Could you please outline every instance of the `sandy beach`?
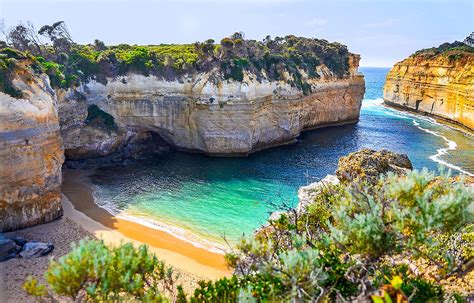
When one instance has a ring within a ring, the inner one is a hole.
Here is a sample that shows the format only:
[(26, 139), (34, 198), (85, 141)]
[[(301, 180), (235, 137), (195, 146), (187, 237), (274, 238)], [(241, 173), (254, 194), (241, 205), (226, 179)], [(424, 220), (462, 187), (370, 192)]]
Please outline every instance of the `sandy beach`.
[(44, 242), (52, 242), (56, 248), (48, 255), (43, 257), (32, 259), (24, 259), (20, 258), (12, 259), (4, 262), (0, 262), (0, 303), (6, 303), (35, 302), (34, 298), (30, 297), (23, 291), (22, 286), (28, 276), (32, 276), (44, 282), (43, 274), (46, 270), (49, 264), (51, 258), (57, 258), (68, 253), (72, 243), (87, 237), (94, 238), (94, 235), (88, 232), (82, 228), (71, 219), (64, 215), (62, 218), (49, 223), (8, 233), (5, 236), (21, 236), (30, 241), (34, 240)]
[(229, 276), (230, 272), (225, 265), (224, 256), (196, 247), (165, 232), (151, 228), (129, 221), (116, 218), (94, 203), (91, 189), (88, 184), (87, 171), (66, 169), (64, 175), (62, 204), (64, 209), (64, 216), (56, 221), (4, 234), (8, 236), (21, 236), (28, 240), (51, 242), (55, 245), (55, 249), (47, 256), (34, 259), (12, 259), (0, 263), (0, 302), (34, 302), (34, 298), (30, 297), (23, 291), (22, 286), (27, 277), (31, 275), (44, 282), (43, 273), (46, 271), (51, 258), (56, 259), (70, 252), (71, 244), (85, 238), (98, 238), (111, 245), (117, 245), (123, 242), (132, 242), (137, 245), (146, 243), (157, 257), (175, 268), (179, 275), (178, 283), (189, 293), (195, 288), (200, 280), (215, 279), (225, 276)]
[(86, 230), (107, 243), (117, 244), (123, 241), (130, 241), (140, 244), (144, 243), (148, 244), (158, 257), (176, 268), (207, 279), (215, 279), (231, 274), (224, 262), (224, 256), (193, 245), (189, 242), (180, 239), (166, 232), (152, 228), (130, 221), (115, 217), (107, 211), (97, 206), (94, 202), (87, 171), (76, 169), (78, 170), (64, 169), (63, 174), (63, 181), (62, 190), (64, 195), (63, 204), (65, 216), (70, 218)]

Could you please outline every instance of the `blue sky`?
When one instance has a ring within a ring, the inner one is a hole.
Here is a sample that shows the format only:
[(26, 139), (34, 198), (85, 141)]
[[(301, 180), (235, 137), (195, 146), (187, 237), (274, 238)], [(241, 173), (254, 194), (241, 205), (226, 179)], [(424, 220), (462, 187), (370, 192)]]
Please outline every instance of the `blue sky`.
[(400, 0), (396, 1), (380, 0), (327, 0), (323, 1), (313, 0), (205, 0), (201, 1), (183, 0), (81, 0), (0, 0), (0, 16), (6, 28), (21, 21), (31, 21), (38, 27), (60, 20), (65, 21), (74, 39), (81, 43), (88, 43), (98, 38), (109, 44), (127, 43), (133, 44), (186, 43), (212, 38), (218, 41), (236, 31), (243, 31), (247, 38), (261, 40), (268, 34), (273, 37), (291, 34), (301, 36), (322, 38), (347, 44), (350, 51), (361, 54), (362, 58), (361, 66), (389, 66), (419, 49), (438, 45), (447, 41), (461, 40), (474, 30), (474, 0), (454, 0), (416, 1)]

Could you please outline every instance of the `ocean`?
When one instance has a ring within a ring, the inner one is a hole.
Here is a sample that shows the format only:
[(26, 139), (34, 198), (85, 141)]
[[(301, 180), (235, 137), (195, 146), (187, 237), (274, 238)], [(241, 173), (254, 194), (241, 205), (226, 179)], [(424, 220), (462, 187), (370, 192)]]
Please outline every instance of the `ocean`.
[(296, 204), (298, 187), (314, 182), (335, 171), (339, 157), (363, 148), (386, 149), (407, 154), (416, 169), (445, 170), (450, 169), (454, 175), (462, 172), (470, 175), (474, 174), (474, 136), (462, 132), (453, 127), (444, 125), (430, 118), (388, 108), (382, 103), (382, 90), (388, 68), (360, 68), (366, 79), (366, 89), (359, 124), (327, 128), (304, 132), (295, 144), (262, 151), (245, 158), (214, 158), (201, 155), (171, 151), (152, 159), (142, 160), (128, 167), (113, 167), (97, 170), (92, 177), (95, 198), (97, 204), (117, 216), (170, 232), (179, 237), (209, 249), (218, 251), (225, 248), (225, 242), (234, 243), (243, 235), (249, 235), (266, 221), (270, 213), (284, 203)]

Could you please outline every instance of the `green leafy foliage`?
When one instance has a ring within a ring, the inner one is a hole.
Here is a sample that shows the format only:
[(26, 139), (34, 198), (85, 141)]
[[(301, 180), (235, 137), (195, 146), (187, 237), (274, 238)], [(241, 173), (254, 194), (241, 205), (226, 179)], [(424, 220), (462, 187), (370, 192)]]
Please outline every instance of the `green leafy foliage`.
[(222, 62), (221, 67), (223, 71), (225, 80), (226, 79), (230, 79), (231, 78), (238, 81), (243, 81), (244, 74), (243, 73), (244, 69), (249, 66), (249, 62), (247, 59), (243, 58), (233, 58), (228, 61)]
[(374, 280), (374, 285), (380, 289), (384, 290), (393, 298), (396, 293), (401, 294), (406, 301), (415, 302), (442, 302), (444, 294), (442, 287), (433, 281), (428, 281), (422, 278), (411, 275), (407, 266), (405, 265), (395, 267), (387, 266), (381, 267)]
[[(235, 33), (229, 37), (223, 38), (218, 45), (212, 39), (192, 44), (166, 44), (141, 46), (122, 44), (114, 46), (107, 46), (101, 41), (96, 39), (93, 44), (83, 45), (75, 44), (62, 21), (43, 26), (37, 34), (32, 26), (26, 27), (20, 24), (11, 30), (8, 34), (14, 46), (30, 54), (35, 71), (46, 73), (50, 78), (53, 87), (67, 89), (92, 80), (106, 83), (107, 79), (131, 73), (139, 73), (147, 76), (151, 75), (170, 80), (181, 79), (184, 75), (199, 72), (213, 72), (212, 81), (221, 78), (243, 81), (245, 70), (254, 75), (259, 80), (263, 79), (284, 81), (299, 89), (306, 95), (313, 91), (309, 80), (321, 77), (321, 69), (332, 72), (335, 77), (342, 78), (348, 74), (349, 66), (349, 53), (346, 46), (324, 40), (304, 38), (291, 35), (272, 39), (268, 36), (262, 41), (246, 40), (243, 33)], [(15, 94), (8, 82), (11, 75), (4, 71), (9, 68), (4, 61), (0, 66), (2, 75), (0, 79), (3, 90)], [(49, 39), (51, 43), (41, 43), (38, 34)], [(10, 49), (9, 59), (17, 59), (13, 55), (16, 51)]]
[(112, 130), (117, 128), (117, 124), (116, 126), (113, 116), (103, 111), (96, 105), (90, 105), (87, 110), (88, 114), (85, 121), (87, 125), (92, 125), (105, 128), (106, 129)]
[[(229, 266), (235, 270), (234, 276), (213, 281), (201, 281), (192, 294), (186, 294), (180, 286), (176, 287), (173, 272), (146, 251), (146, 247), (134, 248), (130, 243), (112, 249), (97, 241), (82, 241), (67, 255), (52, 263), (45, 275), (48, 287), (31, 278), (24, 285), (29, 294), (41, 297), (65, 296), (77, 301), (163, 301), (165, 292), (177, 302), (283, 302), (365, 300), (371, 298), (375, 302), (439, 302), (447, 297), (438, 280), (454, 274), (460, 275), (471, 257), (473, 214), (469, 208), (474, 201), (474, 193), (462, 180), (450, 178), (447, 174), (437, 176), (425, 170), (415, 171), (402, 176), (389, 173), (374, 183), (358, 179), (352, 182), (326, 186), (316, 195), (312, 204), (301, 214), (292, 208), (251, 237), (243, 238), (225, 257)], [(437, 271), (429, 281), (406, 264), (415, 264), (420, 258), (425, 261)], [(459, 301), (463, 298), (456, 293), (449, 297)], [(396, 263), (401, 257), (404, 263)]]
[[(406, 176), (388, 174), (374, 184), (359, 179), (347, 184), (329, 185), (322, 189), (302, 215), (292, 211), (271, 222), (269, 226), (260, 231), (255, 239), (244, 239), (227, 258), (229, 264), (245, 276), (264, 272), (279, 279), (284, 287), (279, 295), (288, 299), (303, 300), (312, 300), (323, 297), (330, 298), (341, 296), (346, 299), (364, 298), (383, 284), (385, 276), (393, 277), (397, 272), (390, 271), (398, 266), (388, 265), (387, 261), (401, 255), (409, 262), (416, 262), (420, 257), (426, 260), (437, 269), (439, 278), (459, 270), (467, 260), (465, 255), (469, 242), (455, 242), (459, 245), (444, 245), (453, 238), (470, 238), (466, 227), (474, 218), (469, 206), (474, 202), (474, 192), (461, 181), (455, 181), (447, 175), (437, 176), (424, 170), (408, 172)], [(413, 272), (404, 274), (405, 294), (412, 295), (415, 288), (418, 292), (411, 297), (421, 301), (440, 297), (443, 291), (435, 282), (427, 280)], [(291, 282), (280, 274), (291, 271)], [(308, 255), (311, 262), (305, 262)]]
[(412, 55), (412, 56), (416, 57), (421, 56), (429, 58), (440, 55), (448, 55), (450, 60), (456, 60), (461, 58), (467, 56), (474, 54), (474, 48), (459, 41), (456, 41), (452, 43), (444, 43), (437, 47), (435, 47), (419, 50)]
[(441, 286), (437, 285), (433, 282), (431, 282), (418, 278), (411, 279), (407, 279), (406, 281), (403, 281), (401, 288), (409, 297), (413, 294), (411, 302), (415, 303), (432, 302), (437, 302), (442, 301), (443, 297), (443, 291)]
[[(243, 239), (238, 245), (237, 250), (227, 255), (226, 257), (230, 266), (235, 267), (238, 272), (242, 273), (244, 277), (250, 277), (258, 273), (273, 277), (278, 280), (281, 287), (273, 291), (273, 295), (284, 300), (313, 300), (324, 297), (334, 297), (338, 293), (348, 296), (354, 295), (357, 291), (357, 285), (344, 276), (351, 264), (342, 262), (340, 258), (340, 252), (336, 247), (320, 242), (317, 247), (309, 244), (304, 238), (294, 235), (289, 241), (285, 240), (285, 245), (281, 246), (274, 241), (262, 238), (256, 239)], [(247, 285), (251, 289), (252, 285)]]
[(1, 91), (15, 98), (19, 98), (22, 96), (22, 92), (17, 89), (12, 83), (13, 74), (18, 67), (18, 60), (26, 59), (26, 55), (14, 49), (8, 48), (0, 49), (0, 91)]
[(135, 300), (149, 302), (163, 302), (162, 290), (173, 292), (174, 282), (176, 277), (172, 270), (150, 253), (145, 245), (136, 248), (130, 243), (124, 244), (117, 247), (108, 247), (102, 241), (90, 240), (82, 240), (66, 255), (62, 257), (57, 261), (52, 260), (45, 275), (49, 289), (34, 279), (28, 279), (23, 288), (31, 295), (42, 297), (51, 297), (58, 296), (67, 297), (75, 301), (106, 302), (121, 302)]
[[(428, 251), (424, 247), (432, 247), (438, 243), (437, 234), (453, 234), (468, 223), (473, 221), (473, 214), (466, 210), (473, 201), (473, 193), (461, 182), (454, 182), (447, 176), (436, 177), (434, 173), (424, 170), (408, 172), (406, 176), (401, 177), (390, 173), (373, 186), (363, 181), (355, 182), (348, 186), (344, 185), (332, 186), (318, 196), (314, 204), (310, 205), (308, 213), (316, 215), (315, 219), (320, 226), (329, 226), (327, 235), (336, 243), (344, 247), (349, 252), (355, 254), (363, 254), (377, 259), (383, 256), (409, 251), (428, 257)], [(439, 258), (442, 247), (438, 247), (437, 253), (429, 257)], [(321, 199), (329, 196), (327, 203), (322, 207)], [(442, 259), (449, 263), (449, 255), (444, 255)]]
[(201, 281), (190, 298), (188, 299), (181, 299), (181, 302), (190, 302), (194, 303), (203, 302), (236, 302), (246, 293), (250, 293), (250, 297), (255, 300), (256, 298), (260, 301), (277, 301), (275, 294), (280, 293), (282, 286), (280, 280), (275, 277), (268, 275), (263, 275), (259, 274), (256, 275), (241, 277), (234, 275), (230, 278), (223, 278), (216, 281)]

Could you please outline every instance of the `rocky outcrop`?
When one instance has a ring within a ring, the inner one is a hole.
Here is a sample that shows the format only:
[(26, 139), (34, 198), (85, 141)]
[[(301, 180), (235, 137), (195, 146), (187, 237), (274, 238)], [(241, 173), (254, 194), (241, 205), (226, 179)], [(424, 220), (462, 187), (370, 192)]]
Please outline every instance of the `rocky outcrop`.
[[(265, 69), (262, 64), (271, 58), (261, 57), (256, 65), (245, 58), (239, 61), (241, 47), (227, 49), (217, 57), (205, 55), (194, 68), (183, 68), (166, 76), (167, 67), (141, 71), (133, 64), (123, 71), (119, 74), (107, 73), (100, 69), (101, 62), (97, 62), (97, 74), (85, 76), (82, 71), (65, 75), (58, 64), (8, 48), (1, 49), (0, 62), (0, 231), (8, 231), (50, 221), (62, 215), (60, 188), (61, 182), (61, 166), (64, 161), (64, 153), (71, 161), (119, 154), (120, 159), (133, 158), (142, 153), (158, 150), (165, 144), (182, 150), (200, 152), (212, 155), (245, 155), (265, 148), (293, 142), (302, 130), (357, 122), (365, 89), (364, 77), (357, 70), (360, 57), (349, 53), (346, 47), (337, 43), (329, 44), (322, 40), (304, 39), (300, 52), (313, 52), (306, 62), (294, 63), (283, 47), (278, 57), (282, 60), (279, 65), (272, 64)], [(299, 39), (288, 36), (287, 47)], [(55, 91), (50, 87), (50, 79), (55, 85)], [(117, 62), (108, 62), (113, 68)], [(50, 77), (40, 71), (49, 73)]]
[(88, 111), (89, 106), (83, 96), (74, 90), (66, 91), (62, 89), (56, 90), (58, 99), (60, 126), (60, 130), (63, 141), (66, 157), (73, 160), (105, 156), (115, 153), (126, 139), (126, 132), (116, 128), (102, 127), (95, 125), (91, 125), (87, 123)]
[[(113, 79), (109, 79), (105, 85), (94, 81), (90, 82), (73, 91), (85, 99), (87, 104), (94, 104), (113, 116), (119, 128), (128, 131), (146, 131), (156, 133), (170, 145), (182, 150), (202, 152), (211, 155), (245, 155), (265, 148), (293, 142), (303, 130), (327, 126), (358, 122), (361, 103), (365, 89), (363, 76), (357, 72), (359, 56), (351, 55), (349, 60), (350, 66), (348, 75), (342, 78), (338, 78), (326, 68), (318, 68), (320, 79), (308, 78), (303, 80), (311, 86), (311, 93), (307, 96), (299, 89), (290, 85), (290, 81), (282, 81), (257, 80), (255, 75), (245, 72), (243, 81), (223, 80), (216, 80), (216, 74), (212, 71), (204, 73), (190, 74), (177, 81), (167, 81), (156, 77), (133, 74)], [(76, 142), (81, 135), (71, 132), (63, 136), (65, 142)], [(98, 134), (93, 135), (98, 138)]]
[(388, 74), (384, 88), (384, 99), (386, 104), (436, 116), (460, 124), (474, 131), (474, 52), (451, 51), (434, 55), (420, 54), (414, 55), (396, 64)]
[(23, 93), (23, 97), (17, 99), (0, 92), (0, 232), (22, 228), (50, 221), (62, 215), (60, 186), (61, 182), (61, 166), (64, 160), (62, 142), (59, 132), (59, 123), (55, 93), (50, 86), (48, 77), (44, 74), (36, 76), (28, 66), (28, 62), (21, 62), (15, 73), (15, 77), (11, 81), (13, 86)]
[(312, 183), (306, 186), (300, 187), (298, 194), (298, 204), (296, 208), (297, 213), (301, 213), (305, 211), (308, 205), (314, 202), (316, 196), (320, 194), (323, 189), (330, 185), (336, 185), (340, 183), (349, 183), (356, 179), (362, 180), (372, 184), (376, 183), (380, 176), (389, 173), (404, 174), (409, 170), (413, 169), (412, 164), (407, 155), (393, 152), (383, 149), (379, 151), (368, 149), (361, 150), (339, 158), (338, 167), (336, 171), (336, 176), (332, 175), (328, 175), (320, 181)]
[[(277, 211), (272, 213), (268, 220), (273, 221), (277, 220), (284, 214), (291, 218), (299, 217), (307, 211), (308, 206), (315, 203), (315, 199), (331, 186), (335, 186), (341, 183), (345, 185), (357, 179), (367, 182), (374, 185), (382, 174), (393, 173), (402, 175), (413, 168), (410, 160), (407, 155), (393, 152), (383, 149), (379, 151), (368, 149), (363, 149), (340, 158), (338, 164), (336, 175), (328, 175), (319, 181), (300, 187), (298, 191), (298, 203), (296, 207), (289, 211)], [(258, 234), (265, 234), (271, 232), (273, 227), (267, 223), (255, 232)]]
[(10, 237), (5, 237), (2, 235), (0, 235), (0, 262), (5, 261), (12, 258), (19, 258), (19, 257), (28, 259), (41, 257), (46, 255), (50, 253), (54, 248), (53, 243), (49, 242), (45, 243), (36, 241), (28, 241), (23, 238), (18, 236)]
[(402, 174), (409, 170), (413, 169), (412, 164), (407, 155), (403, 154), (400, 154), (383, 149), (379, 151), (368, 149), (364, 149), (352, 153), (339, 159), (336, 174), (337, 178), (342, 182), (350, 182), (356, 179), (361, 179), (370, 183), (376, 183), (380, 176), (381, 175), (390, 172), (397, 174)]

